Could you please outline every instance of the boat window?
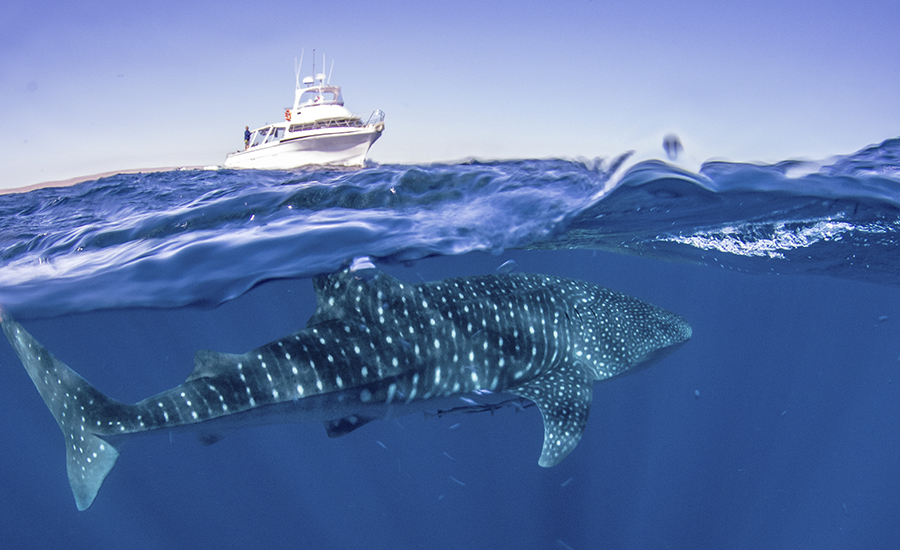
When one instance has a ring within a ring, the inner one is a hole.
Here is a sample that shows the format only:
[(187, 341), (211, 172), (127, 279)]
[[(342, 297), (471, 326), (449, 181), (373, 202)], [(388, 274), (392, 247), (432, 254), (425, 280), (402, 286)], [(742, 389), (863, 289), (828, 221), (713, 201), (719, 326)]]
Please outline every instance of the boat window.
[(268, 137), (265, 141), (265, 143), (272, 143), (280, 141), (284, 134), (285, 129), (282, 127), (275, 127), (272, 132), (270, 132)]
[(251, 139), (251, 147), (257, 146), (264, 142), (267, 135), (272, 127), (268, 127), (255, 131)]

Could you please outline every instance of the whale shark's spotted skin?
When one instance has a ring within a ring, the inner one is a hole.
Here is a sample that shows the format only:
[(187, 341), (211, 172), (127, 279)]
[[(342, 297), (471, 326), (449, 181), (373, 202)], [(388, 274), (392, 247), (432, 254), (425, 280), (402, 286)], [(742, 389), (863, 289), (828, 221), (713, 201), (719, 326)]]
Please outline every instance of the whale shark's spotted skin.
[(242, 355), (198, 351), (194, 370), (184, 384), (130, 406), (106, 397), (47, 351), (20, 325), (7, 316), (1, 321), (6, 334), (65, 435), (69, 478), (79, 510), (89, 507), (119, 454), (116, 447), (124, 436), (164, 429), (195, 428), (206, 442), (213, 442), (233, 427), (285, 421), (323, 421), (330, 436), (344, 435), (369, 421), (429, 408), (466, 394), (507, 393), (533, 401), (543, 414), (545, 433), (539, 465), (554, 466), (572, 451), (583, 434), (591, 404), (593, 381), (610, 378), (663, 357), (690, 338), (692, 328), (677, 315), (631, 297), (584, 282), (540, 275), (511, 274), (451, 279), (411, 286), (380, 272), (364, 281), (348, 270), (314, 279), (318, 307), (304, 329)]

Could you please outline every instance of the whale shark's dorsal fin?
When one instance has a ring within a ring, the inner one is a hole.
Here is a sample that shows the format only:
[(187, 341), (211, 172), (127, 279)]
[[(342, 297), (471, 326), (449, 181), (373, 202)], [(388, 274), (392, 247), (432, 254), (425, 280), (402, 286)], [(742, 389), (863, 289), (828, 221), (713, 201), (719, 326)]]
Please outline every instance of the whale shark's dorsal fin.
[[(410, 295), (415, 292), (414, 287), (404, 283), (382, 272), (375, 272), (374, 277), (368, 270), (365, 278), (347, 269), (335, 273), (314, 278), (313, 282), (317, 303), (316, 309), (306, 326), (308, 327), (332, 321), (346, 321), (349, 316), (360, 316), (360, 322), (371, 316), (371, 312), (395, 300), (404, 293)], [(202, 378), (212, 378), (224, 373), (231, 372), (246, 356), (242, 354), (224, 353), (201, 349), (196, 352), (194, 359), (195, 368), (187, 378), (187, 382)]]
[(314, 278), (313, 282), (317, 303), (316, 310), (307, 323), (308, 327), (336, 320), (347, 321), (348, 317), (354, 316), (362, 318), (378, 318), (378, 309), (401, 300), (405, 296), (410, 299), (417, 291), (414, 286), (402, 282), (391, 276), (379, 271), (372, 274), (367, 270), (365, 277), (347, 269), (335, 273)]

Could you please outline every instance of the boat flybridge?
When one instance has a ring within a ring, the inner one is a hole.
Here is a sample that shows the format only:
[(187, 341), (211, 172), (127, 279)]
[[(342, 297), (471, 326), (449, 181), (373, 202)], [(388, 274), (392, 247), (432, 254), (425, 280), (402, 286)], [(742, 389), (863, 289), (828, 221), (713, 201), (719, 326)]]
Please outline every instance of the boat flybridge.
[(384, 129), (384, 111), (375, 110), (365, 122), (345, 108), (340, 87), (331, 85), (326, 80), (324, 72), (304, 78), (301, 85), (298, 66), (296, 74), (296, 85), (293, 106), (285, 110), (284, 121), (263, 126), (252, 131), (244, 149), (227, 155), (224, 166), (231, 168), (286, 169), (307, 165), (331, 165), (360, 166), (364, 165), (369, 148), (381, 135)]

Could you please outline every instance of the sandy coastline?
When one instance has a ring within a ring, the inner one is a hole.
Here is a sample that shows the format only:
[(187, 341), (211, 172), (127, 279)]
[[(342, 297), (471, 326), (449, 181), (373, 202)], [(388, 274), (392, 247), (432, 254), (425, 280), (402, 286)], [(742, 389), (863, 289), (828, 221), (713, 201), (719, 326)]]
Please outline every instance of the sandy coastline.
[(49, 181), (16, 188), (0, 188), (0, 195), (4, 194), (23, 193), (42, 188), (67, 187), (83, 182), (120, 174), (150, 173), (177, 170), (190, 170), (204, 168), (201, 166), (180, 166), (176, 167), (164, 167), (132, 169), (116, 170), (90, 175), (76, 177), (63, 180)]

